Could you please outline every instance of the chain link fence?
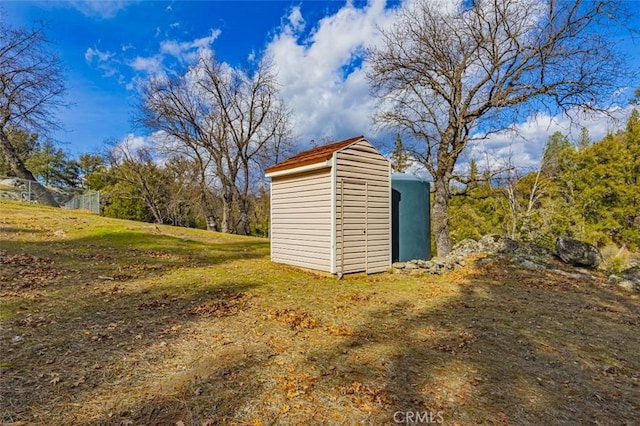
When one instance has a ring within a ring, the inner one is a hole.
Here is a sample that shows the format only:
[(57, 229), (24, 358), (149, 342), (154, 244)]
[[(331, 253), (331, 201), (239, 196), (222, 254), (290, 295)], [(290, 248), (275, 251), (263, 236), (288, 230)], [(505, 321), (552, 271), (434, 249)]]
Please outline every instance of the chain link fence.
[(96, 214), (100, 214), (100, 191), (93, 191), (87, 193), (75, 196), (70, 200), (64, 204), (64, 207), (68, 209), (79, 209), (88, 210)]
[[(52, 187), (47, 187), (54, 197), (58, 204), (68, 209), (85, 209), (100, 215), (100, 193), (97, 191), (93, 191), (83, 194), (74, 196), (73, 192), (67, 189)], [(38, 202), (33, 186), (35, 182), (15, 177), (0, 176), (0, 199), (7, 200), (34, 203)]]

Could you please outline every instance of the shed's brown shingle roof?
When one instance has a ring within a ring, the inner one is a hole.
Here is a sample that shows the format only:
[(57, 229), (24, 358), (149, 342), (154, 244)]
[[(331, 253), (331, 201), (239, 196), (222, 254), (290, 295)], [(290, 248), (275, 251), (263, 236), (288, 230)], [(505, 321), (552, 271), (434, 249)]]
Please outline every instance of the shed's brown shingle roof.
[(298, 167), (322, 162), (330, 159), (334, 152), (338, 151), (364, 138), (364, 136), (359, 136), (334, 143), (317, 147), (300, 153), (270, 167), (265, 170), (266, 173), (271, 173), (291, 169)]

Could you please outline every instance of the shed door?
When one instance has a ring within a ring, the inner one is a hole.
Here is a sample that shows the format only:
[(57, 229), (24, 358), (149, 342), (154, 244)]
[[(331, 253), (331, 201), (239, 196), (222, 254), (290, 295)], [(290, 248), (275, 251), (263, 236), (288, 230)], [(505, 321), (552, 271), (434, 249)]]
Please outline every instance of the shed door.
[(352, 273), (356, 272), (367, 271), (368, 255), (368, 186), (366, 182), (347, 180), (341, 180), (340, 184), (341, 188), (340, 195), (340, 225), (339, 234), (343, 249), (339, 251), (338, 265), (337, 269), (343, 273)]

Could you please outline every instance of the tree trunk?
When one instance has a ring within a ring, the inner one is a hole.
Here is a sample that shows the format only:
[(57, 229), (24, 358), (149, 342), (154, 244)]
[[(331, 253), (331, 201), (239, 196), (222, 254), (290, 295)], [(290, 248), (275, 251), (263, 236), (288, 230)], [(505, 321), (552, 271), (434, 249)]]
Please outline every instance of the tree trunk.
[(205, 169), (202, 160), (198, 159), (197, 163), (199, 172), (199, 180), (200, 194), (199, 199), (202, 212), (204, 213), (207, 230), (216, 232), (217, 228), (216, 217), (213, 196), (207, 186), (206, 182)]
[(226, 233), (233, 233), (232, 218), (232, 212), (233, 196), (231, 190), (225, 186), (223, 187), (222, 206), (222, 217), (221, 232)]
[(218, 229), (216, 219), (216, 215), (213, 203), (212, 197), (206, 195), (202, 195), (200, 202), (202, 211), (205, 217), (206, 227), (207, 230), (216, 232)]
[(444, 176), (436, 176), (434, 179), (435, 194), (434, 195), (434, 202), (432, 210), (432, 221), (436, 246), (437, 256), (445, 256), (451, 252), (451, 245), (448, 224), (449, 219), (447, 210), (449, 199), (449, 179)]
[(209, 232), (210, 231), (216, 232), (217, 230), (216, 220), (214, 215), (212, 214), (210, 214), (205, 217), (206, 222), (206, 228)]
[(243, 200), (238, 203), (239, 209), (239, 222), (237, 232), (240, 235), (249, 235), (250, 233), (249, 215), (246, 203), (247, 204), (245, 200)]
[(243, 162), (243, 169), (244, 179), (242, 191), (238, 190), (236, 191), (239, 210), (239, 222), (237, 232), (241, 235), (250, 235), (249, 204), (248, 198), (249, 186), (249, 166), (248, 162)]
[(13, 173), (19, 178), (32, 181), (31, 187), (39, 202), (54, 207), (59, 207), (59, 205), (53, 196), (44, 186), (37, 182), (33, 175), (25, 166), (23, 162), (16, 153), (11, 143), (8, 139), (4, 132), (0, 132), (0, 146), (3, 155), (6, 161), (9, 165)]
[(148, 205), (154, 219), (155, 223), (159, 224), (163, 224), (164, 222), (164, 218), (160, 210), (157, 206), (155, 202), (151, 201), (147, 201), (147, 205)]

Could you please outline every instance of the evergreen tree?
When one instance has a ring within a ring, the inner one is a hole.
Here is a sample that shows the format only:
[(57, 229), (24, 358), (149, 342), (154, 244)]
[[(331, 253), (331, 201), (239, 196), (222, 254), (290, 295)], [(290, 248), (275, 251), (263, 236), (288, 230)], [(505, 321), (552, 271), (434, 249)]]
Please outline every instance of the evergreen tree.
[(487, 234), (500, 232), (501, 223), (505, 220), (499, 208), (498, 189), (491, 186), (489, 170), (484, 170), (481, 174), (475, 160), (470, 160), (467, 190), (452, 197), (449, 208), (451, 236), (453, 244), (468, 238), (476, 240)]
[(147, 205), (142, 195), (137, 187), (125, 181), (119, 181), (114, 184), (103, 188), (101, 192), (101, 199), (102, 211), (105, 216), (109, 217), (146, 222), (154, 222), (154, 217)]
[(590, 135), (588, 130), (586, 127), (582, 127), (579, 138), (578, 137), (578, 142), (577, 144), (579, 149), (583, 149), (589, 147), (592, 143)]
[(64, 187), (74, 187), (79, 184), (78, 180), (79, 170), (76, 162), (68, 159), (63, 150), (55, 147), (51, 141), (47, 141), (33, 151), (25, 161), (25, 165), (33, 174), (38, 179), (46, 185), (54, 185)]
[(547, 177), (553, 178), (557, 177), (560, 171), (560, 160), (566, 150), (573, 148), (568, 138), (560, 132), (554, 132), (549, 138), (544, 150), (541, 168), (542, 174)]
[(581, 207), (588, 239), (599, 244), (614, 242), (621, 245), (623, 244), (632, 249), (640, 247), (640, 181), (638, 177), (639, 167), (638, 159), (640, 140), (638, 133), (640, 118), (637, 112), (631, 114), (624, 131), (606, 137), (601, 141), (575, 155), (576, 169), (573, 173), (576, 189), (576, 203)]
[(469, 173), (468, 180), (467, 189), (473, 189), (478, 187), (479, 177), (479, 173), (477, 163), (474, 159), (472, 159), (469, 164)]
[(626, 136), (628, 147), (633, 151), (640, 142), (640, 114), (637, 109), (634, 109), (631, 114), (627, 122), (626, 127)]
[(81, 154), (76, 163), (78, 172), (79, 186), (81, 190), (93, 189), (95, 190), (100, 188), (92, 188), (93, 184), (90, 180), (94, 178), (93, 175), (97, 172), (104, 169), (105, 164), (104, 160), (101, 156), (92, 154)]
[(638, 89), (635, 89), (633, 97), (629, 99), (629, 103), (632, 104), (636, 105), (640, 105), (640, 88), (636, 88)]
[[(628, 120), (626, 127), (626, 145), (628, 156), (627, 184), (631, 185), (638, 185), (640, 182), (640, 113), (635, 108)], [(640, 210), (640, 202), (638, 205), (638, 210)]]
[(392, 169), (395, 172), (404, 173), (410, 165), (409, 161), (410, 157), (404, 147), (400, 134), (397, 134), (396, 139), (394, 143), (394, 150), (392, 151), (390, 160)]

